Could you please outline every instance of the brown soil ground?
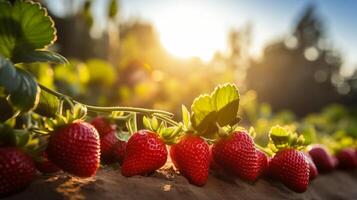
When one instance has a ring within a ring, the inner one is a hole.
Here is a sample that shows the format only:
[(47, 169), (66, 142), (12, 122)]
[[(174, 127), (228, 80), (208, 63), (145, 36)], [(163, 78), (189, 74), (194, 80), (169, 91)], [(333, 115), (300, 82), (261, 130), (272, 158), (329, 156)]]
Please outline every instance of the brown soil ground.
[(183, 199), (187, 200), (194, 199), (236, 199), (253, 200), (262, 199), (267, 200), (274, 199), (291, 199), (338, 200), (357, 199), (357, 171), (336, 171), (332, 173), (324, 175), (320, 175), (317, 179), (313, 181), (306, 192), (301, 194), (293, 192), (277, 182), (271, 180), (261, 179), (254, 183), (248, 183), (236, 178), (220, 174), (211, 174), (207, 183), (204, 187), (197, 187), (189, 184), (184, 177), (178, 175), (169, 169), (159, 171), (147, 177), (137, 176), (129, 178), (123, 177), (118, 170), (106, 168), (99, 170), (96, 176), (92, 178), (82, 179), (70, 176), (68, 174), (62, 173), (52, 176), (42, 176), (32, 183), (27, 189), (20, 193), (7, 198), (13, 200), (53, 200), (68, 199), (72, 200), (81, 199), (99, 200), (124, 199), (171, 199), (169, 200)]

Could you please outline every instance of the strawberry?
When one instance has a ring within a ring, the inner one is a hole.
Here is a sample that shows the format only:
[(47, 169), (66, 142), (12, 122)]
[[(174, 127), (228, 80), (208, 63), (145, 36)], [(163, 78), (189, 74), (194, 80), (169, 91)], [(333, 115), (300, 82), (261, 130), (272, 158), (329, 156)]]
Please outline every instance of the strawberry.
[(207, 143), (200, 137), (191, 135), (186, 135), (176, 144), (172, 145), (170, 149), (170, 155), (173, 162), (175, 166), (180, 172), (184, 176), (188, 179), (190, 183), (199, 186), (203, 186), (207, 181), (208, 177), (211, 158), (209, 147)]
[(143, 175), (151, 173), (160, 168), (166, 163), (167, 157), (168, 152), (165, 144), (162, 139), (160, 139), (156, 133), (146, 130), (142, 130), (133, 134), (128, 141), (121, 171), (122, 175), (128, 177), (136, 175)]
[(273, 178), (282, 182), (286, 186), (292, 190), (300, 193), (305, 192), (309, 183), (310, 177), (311, 179), (317, 174), (311, 174), (311, 178), (310, 175), (310, 168), (315, 169), (311, 162), (310, 164), (305, 153), (299, 150), (304, 149), (303, 142), (304, 144), (304, 139), (303, 135), (298, 135), (292, 128), (288, 126), (282, 127), (278, 125), (271, 128), (269, 134), (270, 140), (268, 145), (275, 154), (271, 159), (269, 163), (269, 176)]
[(112, 154), (113, 154), (114, 159), (118, 162), (119, 162), (120, 165), (122, 165), (123, 161), (125, 155), (127, 142), (119, 140), (115, 145), (114, 145)]
[(269, 170), (271, 175), (279, 180), (289, 188), (296, 192), (302, 192), (306, 191), (309, 181), (309, 169), (310, 167), (308, 162), (304, 153), (292, 148), (287, 148), (280, 151), (274, 156), (269, 164)]
[(14, 147), (2, 147), (0, 150), (0, 198), (11, 194), (23, 189), (31, 183), (35, 177), (36, 171), (35, 166), (31, 158), (24, 153), (20, 150)]
[(268, 159), (265, 153), (259, 150), (256, 150), (257, 155), (258, 157), (258, 161), (259, 171), (258, 171), (256, 179), (257, 179), (265, 174), (268, 168)]
[(309, 179), (311, 180), (315, 179), (318, 175), (318, 171), (317, 168), (312, 159), (308, 153), (305, 153), (305, 156), (308, 162), (309, 166)]
[(95, 118), (90, 122), (91, 126), (92, 124), (98, 132), (100, 136), (105, 135), (114, 131), (115, 133), (116, 127), (116, 126), (110, 123), (108, 120), (101, 116), (99, 116)]
[(353, 169), (357, 168), (357, 159), (355, 155), (355, 151), (353, 149), (349, 148), (344, 148), (346, 149), (342, 149), (336, 156), (339, 162), (339, 168), (344, 169)]
[(332, 157), (324, 146), (319, 145), (315, 145), (308, 152), (311, 157), (317, 168), (320, 173), (326, 173), (332, 171), (335, 167), (335, 162)]
[(88, 177), (93, 176), (96, 172), (99, 166), (100, 152), (100, 145), (99, 136), (97, 130), (93, 126), (88, 123), (79, 120), (55, 129), (50, 136), (47, 149), (48, 157), (51, 161), (63, 170), (80, 177)]
[(212, 150), (212, 157), (216, 163), (228, 172), (232, 173), (245, 180), (250, 181), (255, 181), (259, 173), (258, 156), (254, 145), (253, 140), (249, 134), (245, 131), (236, 131), (226, 137), (224, 137), (214, 144)]
[(40, 156), (40, 160), (36, 161), (35, 160), (36, 169), (42, 173), (46, 174), (49, 173), (54, 173), (60, 171), (61, 169), (54, 164), (54, 163), (49, 160), (48, 161), (48, 156), (46, 152), (42, 152)]
[(115, 162), (117, 161), (114, 155), (114, 147), (117, 142), (119, 142), (119, 139), (116, 137), (115, 132), (116, 131), (113, 131), (108, 133), (100, 135), (100, 146), (101, 158), (102, 162), (106, 164), (110, 164)]

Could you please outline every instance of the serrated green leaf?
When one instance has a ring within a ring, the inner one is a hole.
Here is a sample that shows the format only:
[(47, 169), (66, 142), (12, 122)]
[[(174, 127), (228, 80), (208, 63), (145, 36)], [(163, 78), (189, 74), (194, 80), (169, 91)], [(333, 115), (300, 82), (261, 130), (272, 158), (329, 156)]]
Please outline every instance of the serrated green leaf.
[[(0, 55), (10, 59), (16, 62), (22, 62), (22, 59), (29, 60), (29, 56), (28, 53), (30, 53), (37, 49), (43, 49), (54, 42), (56, 38), (56, 30), (54, 27), (54, 23), (47, 13), (46, 9), (42, 7), (39, 3), (35, 3), (31, 1), (16, 0), (12, 5), (7, 1), (0, 1)], [(51, 58), (48, 54), (46, 58)], [(52, 62), (55, 59), (51, 57)], [(42, 56), (41, 61), (45, 58)]]
[(208, 94), (202, 95), (195, 99), (191, 107), (192, 113), (191, 123), (194, 129), (199, 132), (199, 134), (207, 138), (212, 138), (217, 137), (216, 133), (218, 129), (217, 128), (216, 123), (223, 127), (232, 123), (232, 122), (237, 120), (237, 116), (239, 105), (239, 92), (237, 88), (234, 84), (226, 84), (216, 87), (215, 91), (209, 95)]

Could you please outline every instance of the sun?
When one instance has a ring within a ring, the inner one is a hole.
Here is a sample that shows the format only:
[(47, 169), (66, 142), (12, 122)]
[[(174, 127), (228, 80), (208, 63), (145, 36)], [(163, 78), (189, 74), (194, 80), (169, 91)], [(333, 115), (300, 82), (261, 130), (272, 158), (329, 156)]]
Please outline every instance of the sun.
[(225, 33), (220, 26), (218, 21), (210, 11), (203, 12), (202, 9), (191, 5), (182, 5), (171, 6), (158, 14), (158, 18), (155, 23), (159, 33), (162, 44), (168, 52), (177, 57), (183, 58), (198, 57), (205, 61), (209, 61), (217, 50), (223, 49), (225, 44)]

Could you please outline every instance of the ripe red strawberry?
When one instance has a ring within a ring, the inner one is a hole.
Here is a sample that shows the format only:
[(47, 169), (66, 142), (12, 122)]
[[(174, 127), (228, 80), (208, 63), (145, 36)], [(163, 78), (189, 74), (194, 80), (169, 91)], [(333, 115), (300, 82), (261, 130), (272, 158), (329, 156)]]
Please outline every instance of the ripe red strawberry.
[(95, 127), (98, 132), (100, 136), (104, 135), (108, 133), (110, 133), (116, 130), (116, 126), (112, 124), (107, 120), (103, 117), (101, 116), (99, 116), (95, 118), (89, 123), (91, 124)]
[(256, 179), (257, 179), (265, 174), (268, 168), (268, 159), (265, 153), (259, 150), (256, 150), (257, 155), (258, 157), (258, 161), (259, 171), (258, 171)]
[(332, 156), (330, 155), (325, 147), (320, 145), (315, 145), (308, 152), (311, 157), (317, 168), (320, 173), (327, 173), (333, 170), (336, 166), (335, 161), (334, 161)]
[(117, 142), (119, 142), (119, 139), (116, 137), (115, 132), (116, 131), (113, 131), (108, 133), (100, 135), (100, 145), (101, 161), (106, 164), (110, 164), (115, 162), (117, 161), (114, 155), (114, 147)]
[(46, 173), (44, 174), (50, 173), (54, 173), (60, 171), (61, 169), (54, 164), (54, 163), (49, 160), (46, 152), (42, 152), (40, 156), (40, 160), (39, 160), (35, 162), (36, 168), (36, 169), (42, 173)]
[(163, 166), (166, 162), (168, 152), (165, 143), (159, 138), (157, 134), (150, 131), (145, 130), (141, 130), (132, 135), (128, 141), (121, 171), (122, 175), (127, 177), (137, 175), (144, 175), (153, 172)]
[(4, 147), (0, 149), (0, 198), (11, 194), (23, 189), (31, 183), (35, 176), (36, 172), (35, 166), (31, 158), (29, 157), (20, 150), (16, 148), (12, 147)]
[(115, 145), (114, 145), (112, 154), (113, 154), (114, 159), (118, 162), (119, 162), (120, 165), (122, 165), (126, 150), (127, 142), (119, 140)]
[(318, 171), (317, 168), (312, 159), (308, 153), (305, 153), (305, 156), (308, 162), (309, 166), (309, 179), (311, 180), (315, 179), (318, 175)]
[(339, 162), (339, 168), (344, 169), (353, 169), (357, 168), (357, 158), (356, 158), (354, 149), (348, 148), (344, 149), (342, 149), (336, 156)]
[(93, 126), (88, 123), (81, 121), (77, 121), (59, 128), (54, 131), (50, 136), (48, 145), (47, 149), (48, 157), (51, 161), (63, 170), (80, 177), (88, 177), (93, 176), (96, 172), (99, 166), (100, 152), (100, 145), (99, 136), (97, 130)]
[(250, 181), (255, 181), (258, 176), (259, 172), (258, 156), (257, 155), (253, 140), (249, 134), (245, 131), (235, 131), (231, 135), (221, 139), (216, 143), (214, 145), (212, 149), (212, 157), (217, 164), (223, 168), (228, 172), (232, 173), (245, 180)]
[(281, 181), (285, 185), (292, 190), (296, 192), (302, 192), (306, 191), (309, 181), (309, 164), (303, 152), (291, 148), (287, 148), (280, 151), (272, 158), (269, 164), (269, 173), (274, 177)]
[(207, 181), (208, 177), (211, 158), (209, 147), (207, 143), (200, 137), (191, 135), (186, 135), (181, 139), (179, 143), (172, 145), (170, 149), (170, 155), (173, 162), (175, 166), (180, 172), (184, 176), (188, 179), (190, 183), (199, 186), (203, 186)]

